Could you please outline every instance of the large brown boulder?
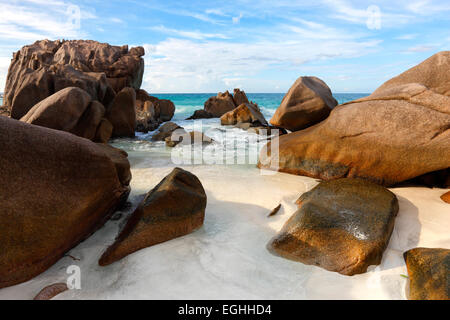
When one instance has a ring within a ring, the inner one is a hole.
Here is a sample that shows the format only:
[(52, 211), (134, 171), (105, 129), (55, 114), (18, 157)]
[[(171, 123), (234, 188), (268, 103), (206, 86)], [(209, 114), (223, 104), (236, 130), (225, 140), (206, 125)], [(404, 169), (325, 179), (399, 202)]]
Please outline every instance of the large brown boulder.
[(135, 137), (136, 117), (136, 113), (135, 109), (136, 101), (136, 94), (134, 89), (130, 87), (126, 87), (119, 92), (115, 97), (111, 105), (106, 112), (105, 118), (109, 120), (113, 127), (112, 137)]
[(263, 126), (267, 126), (268, 124), (257, 105), (252, 103), (245, 103), (221, 116), (220, 120), (222, 125), (234, 125), (238, 123), (248, 123)]
[(404, 258), (407, 266), (409, 278), (409, 287), (408, 298), (412, 300), (450, 300), (450, 249), (428, 248), (415, 248), (404, 253)]
[(321, 79), (314, 77), (299, 77), (284, 97), (280, 105), (269, 122), (275, 126), (281, 127), (291, 131), (297, 131), (309, 127), (326, 119), (331, 111), (338, 103), (333, 97), (330, 88)]
[(361, 179), (340, 179), (332, 181), (323, 182), (310, 191), (302, 195), (297, 202), (300, 207), (286, 223), (281, 230), (271, 241), (268, 247), (270, 251), (285, 258), (311, 265), (319, 266), (330, 271), (338, 272), (344, 275), (352, 275), (366, 272), (369, 265), (375, 265), (380, 264), (384, 250), (387, 246), (393, 230), (395, 218), (399, 210), (398, 201), (395, 195), (383, 187)]
[[(450, 90), (443, 93), (450, 80), (450, 53), (446, 52), (436, 55), (398, 77), (404, 81), (422, 81), (423, 83), (396, 84), (397, 80), (389, 81), (370, 96), (336, 107), (325, 121), (305, 130), (282, 136), (275, 142), (279, 144), (279, 153), (270, 154), (271, 143), (263, 149), (260, 156), (259, 167), (266, 168), (328, 180), (345, 177), (360, 177), (385, 185), (392, 185), (437, 171), (441, 175), (448, 175), (450, 163)], [(448, 177), (443, 176), (441, 181), (448, 183)], [(430, 78), (449, 81), (440, 83)]]
[(149, 192), (133, 214), (130, 217), (114, 243), (108, 248), (99, 260), (99, 264), (102, 266), (108, 265), (138, 250), (176, 238), (190, 233), (199, 228), (203, 225), (207, 198), (203, 186), (197, 177), (191, 173), (179, 168), (175, 168), (172, 172), (161, 181), (154, 189)]
[(232, 110), (237, 107), (234, 103), (233, 96), (227, 91), (224, 93), (218, 93), (217, 97), (212, 97), (207, 100), (204, 105), (204, 110), (210, 114), (211, 114), (216, 117), (220, 117), (227, 112)]
[(105, 108), (99, 101), (91, 101), (90, 95), (83, 90), (77, 87), (68, 87), (48, 97), (37, 104), (23, 117), (20, 120), (24, 122), (49, 128), (69, 132), (82, 137), (92, 140), (94, 139), (99, 125), (105, 113)]
[(4, 104), (11, 109), (11, 116), (16, 119), (23, 117), (34, 105), (63, 88), (74, 86), (82, 88), (90, 94), (93, 100), (99, 100), (104, 106), (108, 107), (115, 94), (125, 87), (132, 87), (137, 89), (141, 86), (144, 67), (144, 62), (142, 57), (145, 53), (143, 47), (133, 48), (129, 51), (127, 46), (112, 46), (108, 44), (89, 40), (52, 41), (42, 40), (30, 45), (25, 46), (14, 54), (9, 68), (6, 82)]
[(182, 132), (185, 132), (184, 129), (177, 124), (173, 122), (167, 122), (165, 123), (159, 127), (158, 132), (153, 135), (151, 140), (154, 141), (164, 141), (167, 137), (171, 136), (174, 131), (177, 130), (182, 130)]
[[(121, 151), (116, 152), (113, 160), (99, 145), (71, 134), (25, 123), (4, 117), (0, 117), (0, 149), (2, 153), (0, 161), (0, 288), (17, 284), (29, 280), (49, 268), (68, 251), (103, 225), (118, 206), (126, 200), (130, 189), (128, 185), (129, 175), (124, 172), (126, 157)], [(109, 149), (109, 153), (114, 153), (113, 149)]]

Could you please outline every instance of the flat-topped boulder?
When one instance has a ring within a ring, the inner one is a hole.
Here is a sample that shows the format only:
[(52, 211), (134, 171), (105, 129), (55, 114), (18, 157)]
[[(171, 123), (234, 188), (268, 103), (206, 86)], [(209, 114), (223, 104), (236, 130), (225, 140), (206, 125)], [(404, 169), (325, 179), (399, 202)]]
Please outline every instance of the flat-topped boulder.
[(49, 268), (69, 250), (88, 237), (106, 222), (113, 213), (128, 197), (131, 175), (126, 154), (117, 149), (97, 144), (69, 133), (29, 124), (5, 117), (0, 117), (0, 149), (2, 153), (0, 160), (0, 174), (2, 181), (0, 188), (0, 288), (10, 286), (27, 281)]
[(177, 124), (173, 122), (166, 122), (158, 128), (158, 132), (153, 135), (151, 140), (154, 141), (165, 141), (165, 139), (171, 135), (175, 130), (182, 130), (182, 132), (185, 132), (184, 129)]
[(327, 118), (332, 109), (338, 104), (334, 98), (330, 89), (324, 81), (316, 77), (299, 77), (284, 97), (280, 105), (269, 122), (275, 126), (281, 127), (291, 131), (296, 131), (304, 129), (322, 121)]
[(344, 275), (352, 275), (366, 272), (368, 266), (380, 264), (384, 250), (387, 246), (394, 227), (395, 218), (399, 210), (398, 201), (394, 194), (382, 186), (360, 179), (341, 179), (332, 181), (322, 182), (310, 191), (303, 194), (297, 201), (299, 208), (286, 223), (278, 234), (270, 241), (268, 248), (271, 252), (282, 257), (310, 265), (318, 266), (330, 271), (338, 272)]
[(413, 83), (398, 84), (399, 80), (388, 81), (370, 96), (335, 107), (327, 119), (311, 128), (281, 136), (276, 142), (279, 146), (279, 153), (270, 155), (270, 142), (261, 152), (258, 166), (289, 173), (309, 176), (326, 180), (347, 177), (360, 177), (388, 186), (438, 171), (444, 183), (449, 183), (448, 175), (450, 164), (450, 91), (444, 91), (450, 80), (450, 52), (444, 52), (430, 58), (399, 77), (403, 81), (418, 81)]
[(104, 266), (108, 265), (123, 258), (128, 255), (141, 249), (148, 247), (179, 237), (186, 235), (201, 227), (203, 224), (207, 199), (205, 191), (200, 181), (194, 174), (179, 168), (175, 168), (172, 172), (163, 179), (156, 187), (149, 191), (143, 200), (135, 211), (130, 217), (115, 241), (104, 253), (99, 261), (99, 265)]
[(11, 118), (20, 119), (35, 105), (54, 93), (67, 87), (76, 86), (88, 92), (93, 100), (99, 100), (107, 109), (115, 94), (125, 87), (139, 88), (142, 82), (144, 67), (144, 62), (142, 57), (145, 53), (143, 47), (133, 48), (128, 51), (128, 46), (112, 46), (108, 44), (89, 40), (67, 40), (59, 41), (42, 40), (26, 46), (14, 53), (7, 75), (4, 97), (4, 103), (11, 111)]
[(407, 267), (409, 278), (409, 286), (407, 294), (410, 300), (450, 300), (450, 250), (439, 248), (415, 248), (404, 253), (404, 258)]

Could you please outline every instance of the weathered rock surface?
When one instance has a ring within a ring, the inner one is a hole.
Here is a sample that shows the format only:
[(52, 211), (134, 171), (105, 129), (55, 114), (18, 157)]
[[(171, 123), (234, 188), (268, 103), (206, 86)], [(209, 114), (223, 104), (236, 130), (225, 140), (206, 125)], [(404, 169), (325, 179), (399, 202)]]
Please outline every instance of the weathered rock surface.
[(43, 100), (31, 108), (29, 112), (19, 120), (27, 123), (41, 126), (57, 130), (65, 131), (90, 140), (94, 140), (100, 123), (105, 113), (105, 108), (99, 101), (92, 101), (90, 95), (85, 91), (76, 87), (69, 87), (59, 91)]
[(140, 89), (141, 90), (136, 90), (136, 104), (137, 126), (136, 130), (142, 132), (146, 132), (155, 130), (162, 122), (170, 121), (175, 113), (175, 106), (173, 102), (169, 100), (163, 99), (159, 99), (155, 97), (150, 95), (144, 90)]
[(99, 145), (71, 134), (25, 123), (4, 117), (0, 117), (0, 149), (2, 153), (0, 161), (0, 288), (17, 284), (29, 280), (44, 271), (62, 257), (65, 253), (87, 237), (101, 226), (127, 197), (130, 189), (127, 184), (129, 175), (123, 172), (126, 158), (122, 153), (116, 152), (113, 160)]
[(204, 110), (209, 113), (215, 116), (215, 117), (219, 117), (226, 113), (227, 112), (232, 110), (237, 107), (234, 103), (233, 96), (227, 91), (224, 93), (218, 93), (217, 97), (212, 97), (207, 100), (204, 105)]
[(450, 249), (426, 248), (415, 248), (404, 253), (404, 258), (407, 266), (409, 278), (409, 299), (414, 300), (450, 300)]
[(450, 191), (446, 193), (441, 196), (441, 199), (445, 202), (450, 204)]
[(76, 87), (68, 87), (48, 97), (37, 104), (24, 116), (20, 120), (27, 123), (41, 126), (53, 129), (70, 132), (77, 124), (85, 111), (91, 103), (91, 96), (85, 91)]
[(338, 272), (344, 275), (352, 275), (366, 272), (368, 265), (376, 265), (380, 263), (384, 251), (388, 244), (394, 225), (395, 218), (398, 212), (398, 201), (395, 195), (383, 187), (361, 179), (340, 179), (332, 181), (323, 182), (310, 191), (303, 194), (297, 202), (300, 208), (286, 223), (278, 234), (270, 242), (268, 247), (271, 252), (286, 258), (306, 264), (319, 266), (330, 271)]
[(103, 143), (107, 143), (111, 137), (113, 131), (113, 127), (110, 121), (104, 118), (102, 118), (97, 128), (95, 136), (93, 141), (96, 142)]
[(248, 104), (249, 102), (245, 92), (237, 88), (235, 88), (233, 92), (233, 100), (235, 105), (238, 106), (242, 105), (243, 104)]
[(51, 300), (52, 298), (65, 291), (68, 290), (67, 284), (65, 283), (57, 283), (48, 286), (44, 288), (35, 296), (33, 300)]
[(112, 124), (113, 128), (112, 137), (123, 137), (125, 136), (130, 137), (135, 137), (136, 117), (136, 113), (135, 109), (136, 101), (136, 94), (134, 89), (130, 87), (126, 87), (119, 92), (115, 97), (110, 107), (107, 109), (105, 117)]
[(107, 109), (115, 94), (125, 87), (132, 87), (138, 90), (141, 84), (144, 68), (144, 62), (141, 57), (145, 54), (143, 47), (133, 48), (129, 51), (127, 46), (111, 46), (107, 44), (89, 40), (56, 41), (42, 40), (30, 45), (25, 46), (14, 54), (8, 72), (5, 89), (4, 103), (11, 111), (11, 118), (20, 119), (36, 104), (58, 91), (67, 87), (76, 86), (88, 92), (93, 100), (99, 100)]
[(250, 104), (244, 91), (242, 91), (239, 89), (234, 89), (234, 97), (227, 91), (223, 93), (219, 92), (216, 97), (211, 97), (206, 101), (204, 105), (204, 109), (196, 110), (192, 116), (186, 120), (208, 118), (220, 117), (226, 113), (234, 109), (244, 103)]
[(268, 124), (257, 105), (252, 103), (246, 103), (240, 105), (236, 108), (228, 112), (221, 116), (220, 120), (222, 125), (234, 125), (238, 123), (249, 123), (256, 126), (267, 126)]
[(332, 93), (328, 86), (321, 79), (314, 77), (299, 77), (283, 98), (280, 105), (269, 122), (275, 126), (281, 127), (291, 131), (296, 131), (304, 129), (322, 121), (327, 118), (332, 109), (339, 103), (333, 98)]
[(191, 173), (179, 168), (175, 168), (172, 172), (161, 181), (154, 189), (149, 192), (129, 219), (114, 243), (105, 252), (98, 262), (102, 266), (108, 265), (138, 250), (188, 234), (199, 228), (203, 225), (207, 198), (205, 192), (201, 183), (197, 177)]
[[(328, 180), (346, 177), (361, 177), (385, 185), (392, 185), (437, 171), (441, 175), (448, 175), (450, 164), (450, 96), (450, 91), (444, 91), (450, 81), (450, 52), (443, 52), (434, 56), (396, 78), (388, 82), (370, 96), (336, 107), (327, 119), (313, 127), (297, 132), (282, 136), (277, 141), (279, 145), (279, 154), (270, 155), (270, 143), (263, 149), (260, 156), (259, 167), (266, 168)], [(396, 84), (401, 81), (418, 81), (405, 84)], [(449, 178), (444, 176), (439, 180), (449, 182)], [(279, 167), (275, 166), (279, 155)]]

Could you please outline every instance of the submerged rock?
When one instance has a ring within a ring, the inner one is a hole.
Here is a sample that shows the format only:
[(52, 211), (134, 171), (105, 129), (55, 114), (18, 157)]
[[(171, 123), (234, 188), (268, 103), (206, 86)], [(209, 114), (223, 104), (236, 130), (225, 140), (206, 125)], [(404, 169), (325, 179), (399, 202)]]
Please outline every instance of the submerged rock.
[(294, 174), (304, 175), (325, 180), (347, 177), (358, 177), (368, 179), (380, 184), (389, 186), (433, 172), (439, 172), (444, 175), (440, 181), (449, 182), (448, 174), (450, 165), (450, 98), (448, 94), (450, 90), (450, 52), (442, 52), (383, 85), (370, 96), (336, 107), (327, 119), (313, 127), (286, 135), (278, 137), (279, 150), (277, 154), (270, 155), (270, 143), (262, 149), (258, 166), (262, 168), (268, 168)]
[(399, 210), (397, 198), (393, 193), (383, 187), (361, 179), (341, 179), (332, 181), (323, 182), (310, 191), (305, 193), (298, 199), (297, 203), (300, 207), (286, 223), (281, 230), (270, 242), (268, 247), (271, 252), (285, 258), (311, 265), (319, 266), (330, 271), (338, 272), (344, 275), (352, 275), (366, 272), (369, 265), (376, 265), (380, 263), (384, 251), (388, 244), (394, 225), (395, 218)]
[(173, 122), (166, 122), (159, 128), (157, 133), (152, 136), (152, 141), (165, 141), (166, 138), (171, 136), (174, 131), (177, 130), (184, 133), (184, 129), (175, 123)]
[(269, 122), (275, 126), (281, 127), (291, 131), (296, 131), (304, 129), (322, 121), (327, 118), (332, 109), (339, 103), (333, 98), (332, 93), (328, 86), (321, 79), (314, 77), (299, 77), (284, 97), (280, 105)]
[(207, 198), (205, 192), (201, 183), (197, 177), (191, 173), (179, 168), (175, 168), (172, 172), (161, 181), (154, 189), (149, 192), (133, 214), (130, 217), (114, 243), (105, 252), (99, 260), (99, 265), (105, 266), (117, 261), (130, 254), (141, 249), (188, 234), (201, 227), (204, 219)]
[(33, 300), (50, 300), (54, 297), (63, 292), (68, 290), (67, 284), (65, 283), (57, 283), (48, 286), (44, 288), (35, 296)]
[(29, 280), (44, 271), (56, 262), (69, 250), (88, 237), (106, 222), (120, 204), (126, 200), (130, 189), (128, 185), (131, 176), (125, 167), (128, 162), (124, 153), (110, 147), (108, 154), (102, 146), (71, 134), (25, 123), (4, 117), (0, 117), (0, 149), (2, 153), (0, 160), (0, 236), (0, 288), (14, 285)]
[(187, 132), (183, 129), (179, 130), (176, 130), (171, 133), (170, 136), (166, 137), (165, 140), (166, 146), (170, 147), (174, 147), (179, 144), (184, 145), (190, 145), (199, 144), (206, 145), (212, 143), (214, 140), (207, 136), (201, 132), (195, 131)]
[(9, 68), (5, 86), (4, 103), (11, 111), (11, 118), (20, 119), (36, 104), (58, 91), (67, 87), (76, 86), (88, 92), (93, 100), (99, 100), (107, 109), (116, 92), (120, 91), (125, 87), (132, 87), (137, 89), (141, 86), (144, 67), (144, 62), (141, 57), (145, 54), (143, 47), (133, 48), (129, 51), (127, 46), (112, 46), (108, 44), (89, 40), (52, 41), (42, 40), (30, 45), (25, 46), (14, 54)]
[(192, 116), (186, 119), (187, 120), (191, 120), (207, 118), (214, 118), (216, 117), (212, 114), (208, 112), (203, 109), (198, 109), (200, 110), (196, 110)]
[(256, 126), (267, 126), (268, 124), (257, 105), (252, 103), (240, 104), (237, 108), (236, 108), (228, 112), (221, 116), (220, 120), (222, 125), (234, 125), (238, 123), (249, 123)]
[(404, 258), (407, 266), (409, 278), (409, 291), (408, 298), (412, 300), (450, 300), (450, 249), (424, 248), (415, 248), (404, 253)]

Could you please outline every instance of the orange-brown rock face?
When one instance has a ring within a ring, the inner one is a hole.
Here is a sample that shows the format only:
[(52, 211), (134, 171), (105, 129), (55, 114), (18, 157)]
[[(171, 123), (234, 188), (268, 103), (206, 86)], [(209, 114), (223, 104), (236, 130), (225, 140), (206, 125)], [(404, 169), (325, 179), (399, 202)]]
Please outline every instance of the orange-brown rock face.
[(441, 199), (445, 202), (450, 204), (450, 191), (446, 193), (441, 196)]
[(179, 168), (176, 168), (167, 176), (152, 190), (147, 195), (132, 215), (114, 243), (105, 252), (99, 260), (99, 265), (104, 266), (110, 264), (138, 250), (163, 242), (188, 234), (202, 226), (203, 224), (207, 198), (205, 192), (201, 183), (195, 175)]
[(248, 123), (266, 126), (268, 125), (258, 106), (254, 104), (246, 103), (248, 104), (242, 104), (238, 107), (228, 112), (221, 117), (221, 125), (234, 125), (238, 123)]
[(330, 89), (323, 81), (315, 77), (300, 77), (293, 85), (283, 99), (279, 107), (270, 121), (274, 126), (280, 127), (292, 131), (296, 131), (304, 129), (313, 125), (327, 118), (331, 110), (337, 105), (337, 101), (333, 97)]
[(62, 257), (65, 253), (87, 237), (101, 226), (127, 197), (129, 192), (128, 184), (130, 176), (126, 172), (124, 162), (128, 162), (125, 155), (119, 151), (109, 150), (114, 156), (105, 152), (99, 145), (71, 134), (25, 123), (4, 117), (0, 117), (0, 149), (2, 153), (0, 163), (0, 288), (9, 286), (29, 280), (44, 271)]
[(136, 90), (136, 104), (137, 126), (137, 131), (144, 132), (152, 131), (156, 129), (161, 122), (165, 122), (171, 120), (175, 112), (175, 106), (173, 102), (169, 100), (163, 99), (159, 99), (155, 97), (150, 95), (149, 95), (144, 89)]
[(236, 108), (232, 95), (227, 91), (224, 93), (218, 93), (217, 97), (212, 97), (207, 100), (204, 105), (204, 109), (207, 113), (211, 114), (216, 117), (220, 117), (224, 114)]
[[(279, 148), (279, 154), (270, 154), (270, 143), (261, 151), (259, 167), (328, 180), (345, 177), (360, 177), (385, 185), (391, 185), (430, 173), (439, 171), (441, 175), (447, 175), (450, 164), (450, 102), (449, 91), (444, 91), (448, 83), (440, 83), (430, 79), (442, 79), (450, 75), (450, 52), (444, 52), (436, 55), (414, 68), (388, 82), (370, 96), (336, 107), (326, 120), (310, 128), (282, 136), (277, 141)], [(405, 81), (422, 81), (422, 83), (397, 84), (398, 79)], [(441, 181), (449, 181), (448, 177), (442, 177)]]
[(302, 195), (297, 202), (301, 208), (286, 222), (281, 231), (269, 242), (268, 248), (271, 252), (285, 258), (311, 265), (319, 266), (330, 271), (338, 272), (345, 275), (352, 275), (366, 272), (369, 265), (375, 265), (380, 263), (384, 251), (388, 244), (394, 226), (395, 218), (398, 212), (398, 201), (395, 195), (383, 187), (361, 179), (340, 179), (332, 181), (323, 182), (310, 191)]
[(428, 248), (415, 248), (404, 253), (404, 258), (407, 266), (409, 278), (409, 287), (408, 298), (411, 300), (450, 300), (450, 249)]
[(235, 105), (238, 106), (242, 105), (243, 104), (248, 104), (249, 102), (245, 92), (237, 88), (235, 88), (233, 92), (233, 100)]
[(87, 40), (56, 41), (42, 40), (26, 46), (14, 54), (8, 73), (5, 89), (4, 103), (11, 111), (11, 117), (18, 119), (22, 117), (36, 104), (56, 92), (67, 87), (75, 86), (85, 90), (90, 94), (93, 100), (99, 100), (106, 108), (110, 104), (115, 94), (125, 87), (131, 87), (138, 89), (141, 85), (144, 68), (144, 62), (141, 58), (144, 54), (144, 49), (140, 47), (128, 50), (128, 46), (112, 46), (108, 44)]

